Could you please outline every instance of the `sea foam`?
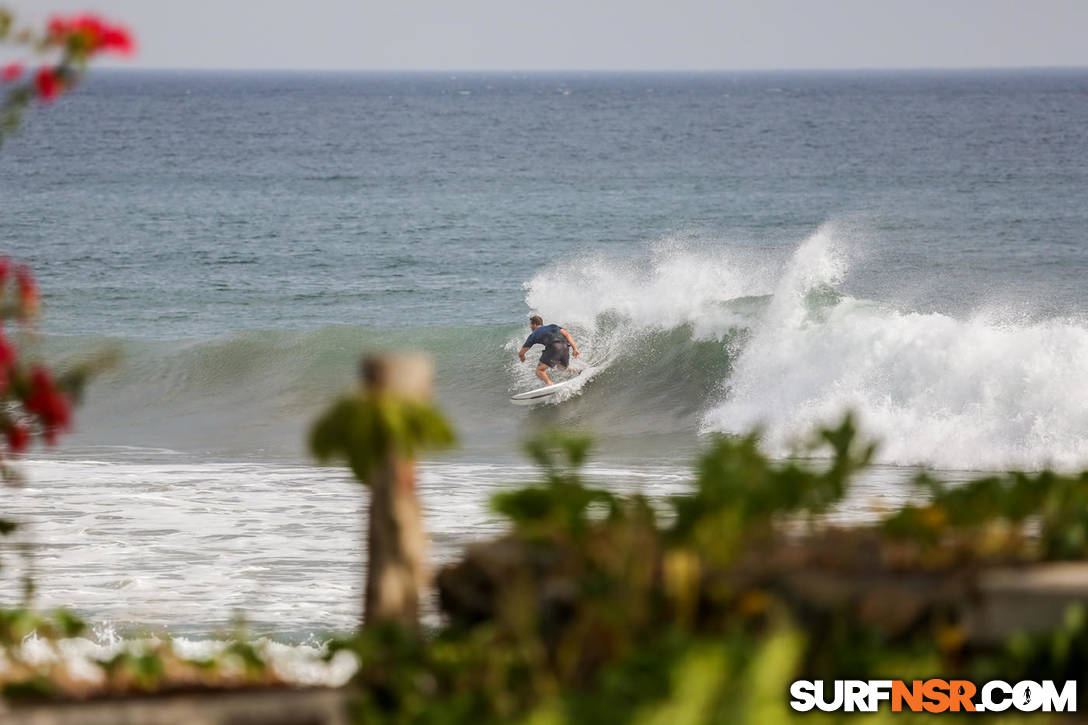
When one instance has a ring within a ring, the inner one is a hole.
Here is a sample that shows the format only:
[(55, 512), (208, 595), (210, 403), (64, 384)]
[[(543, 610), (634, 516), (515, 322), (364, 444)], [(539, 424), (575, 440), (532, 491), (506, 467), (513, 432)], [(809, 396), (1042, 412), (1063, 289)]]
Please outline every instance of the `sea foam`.
[[(677, 396), (696, 390), (702, 397), (697, 428), (703, 432), (741, 433), (761, 427), (768, 452), (783, 456), (796, 452), (812, 430), (853, 410), (867, 433), (879, 440), (878, 462), (964, 470), (1078, 468), (1088, 463), (1088, 323), (1075, 317), (1026, 320), (998, 308), (981, 308), (964, 315), (908, 308), (901, 302), (850, 296), (851, 261), (864, 254), (864, 233), (826, 223), (788, 255), (738, 253), (736, 244), (689, 244), (665, 239), (641, 260), (594, 257), (567, 261), (539, 274), (526, 284), (528, 307), (574, 328), (597, 358), (637, 382), (646, 395)], [(713, 381), (684, 366), (684, 356), (705, 355), (694, 346), (705, 340), (718, 340), (725, 363), (702, 367), (722, 374)], [(616, 382), (602, 384), (619, 399)]]
[(704, 431), (738, 432), (763, 425), (766, 445), (775, 453), (790, 451), (804, 433), (853, 409), (867, 432), (882, 441), (877, 460), (888, 463), (925, 465), (954, 469), (1077, 467), (1088, 465), (1088, 375), (1088, 329), (1083, 320), (1061, 319), (1027, 322), (1005, 319), (999, 310), (979, 310), (962, 319), (934, 312), (911, 312), (841, 294), (827, 307), (811, 305), (814, 290), (841, 287), (848, 271), (844, 251), (837, 245), (833, 227), (820, 230), (800, 246), (736, 364), (721, 399), (704, 416)]

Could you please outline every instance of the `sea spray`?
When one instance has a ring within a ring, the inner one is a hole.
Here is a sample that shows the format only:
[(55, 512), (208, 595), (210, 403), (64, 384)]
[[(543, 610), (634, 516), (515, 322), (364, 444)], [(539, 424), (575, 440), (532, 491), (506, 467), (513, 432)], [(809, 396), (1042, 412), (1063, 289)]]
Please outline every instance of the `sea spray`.
[(944, 314), (903, 311), (845, 295), (819, 296), (825, 304), (812, 304), (820, 289), (839, 290), (848, 272), (831, 228), (823, 228), (800, 246), (727, 383), (727, 393), (704, 416), (703, 430), (739, 433), (762, 425), (766, 447), (786, 456), (812, 428), (854, 409), (864, 429), (882, 441), (877, 460), (891, 464), (926, 465), (949, 469), (1074, 468), (1088, 465), (1088, 377), (1088, 328), (1082, 319), (1055, 319), (1030, 323), (1006, 321), (993, 312), (980, 311), (961, 320)]
[[(561, 261), (527, 282), (526, 306), (572, 328), (584, 350), (590, 350), (607, 370), (584, 393), (573, 419), (621, 432), (644, 433), (694, 429), (738, 434), (761, 426), (766, 446), (777, 455), (792, 455), (814, 427), (832, 422), (848, 410), (856, 411), (864, 428), (882, 441), (877, 460), (886, 464), (933, 466), (946, 469), (1075, 468), (1088, 465), (1088, 412), (1080, 402), (1088, 398), (1088, 325), (1083, 318), (1010, 318), (999, 310), (981, 309), (957, 316), (848, 295), (852, 262), (865, 257), (865, 228), (827, 223), (796, 247), (788, 261), (737, 252), (736, 247), (686, 244), (677, 239), (664, 239), (640, 257), (587, 256)], [(531, 385), (531, 369), (510, 368), (514, 384)]]
[[(710, 240), (679, 236), (662, 239), (638, 255), (618, 257), (597, 254), (565, 260), (537, 273), (525, 286), (527, 307), (551, 321), (567, 326), (576, 337), (584, 358), (603, 371), (583, 392), (591, 398), (576, 407), (564, 399), (561, 404), (577, 416), (565, 416), (561, 423), (573, 422), (609, 434), (695, 433), (699, 413), (729, 372), (732, 358), (768, 297), (777, 273), (776, 257)], [(534, 385), (531, 366), (510, 364), (509, 376), (521, 390)], [(507, 343), (510, 352), (521, 346), (521, 336)]]
[(663, 331), (689, 324), (696, 339), (718, 337), (742, 320), (737, 309), (727, 304), (748, 297), (765, 295), (773, 291), (780, 256), (731, 246), (725, 242), (669, 237), (652, 245), (647, 253), (619, 257), (596, 254), (568, 259), (539, 272), (525, 284), (527, 307), (550, 320), (556, 320), (599, 334), (652, 330)]

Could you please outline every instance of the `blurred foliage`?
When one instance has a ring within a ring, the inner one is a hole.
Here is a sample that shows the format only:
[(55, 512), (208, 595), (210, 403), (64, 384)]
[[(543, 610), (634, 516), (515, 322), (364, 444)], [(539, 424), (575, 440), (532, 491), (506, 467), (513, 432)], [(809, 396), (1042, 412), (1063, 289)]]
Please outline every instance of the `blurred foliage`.
[[(659, 502), (594, 487), (581, 473), (592, 447), (586, 436), (552, 431), (527, 443), (527, 452), (541, 470), (538, 483), (494, 496), (492, 506), (511, 521), (509, 534), (473, 544), (437, 577), (444, 624), (427, 634), (379, 622), (329, 647), (328, 658), (350, 650), (360, 663), (353, 685), (352, 718), (364, 723), (743, 723), (872, 721), (922, 722), (930, 715), (796, 714), (789, 710), (788, 684), (797, 679), (924, 679), (935, 675), (973, 680), (1078, 679), (1088, 665), (1088, 614), (1076, 605), (1049, 632), (1009, 632), (1003, 643), (973, 639), (965, 615), (978, 595), (974, 584), (987, 569), (1083, 557), (1075, 530), (1084, 515), (1085, 476), (1008, 474), (950, 487), (921, 475), (916, 483), (926, 498), (867, 524), (837, 529), (823, 517), (849, 494), (851, 479), (874, 454), (849, 418), (814, 438), (809, 458), (775, 462), (760, 452), (758, 436), (712, 438), (697, 461), (691, 493)], [(241, 632), (209, 661), (184, 661), (167, 642), (144, 641), (97, 663), (103, 674), (97, 693), (134, 693), (278, 683), (257, 649)], [(390, 450), (410, 454), (451, 442), (452, 434), (433, 409), (358, 396), (343, 399), (314, 429), (314, 447), (327, 457), (347, 456), (358, 473), (370, 472)], [(0, 625), (7, 659), (17, 664), (2, 677), (7, 696), (87, 696), (62, 672), (18, 659), (28, 637), (76, 637), (83, 624), (64, 612), (46, 620), (23, 610), (4, 613)], [(360, 455), (351, 451), (362, 442), (372, 447)]]
[(580, 468), (586, 461), (592, 441), (586, 436), (563, 434), (553, 431), (542, 435), (526, 443), (526, 450), (543, 474), (543, 483), (513, 491), (500, 493), (492, 498), (492, 509), (510, 519), (518, 529), (524, 533), (538, 529), (543, 533), (557, 534), (565, 532), (577, 535), (587, 532), (595, 511), (611, 517), (618, 515), (618, 500), (607, 491), (590, 489), (583, 485), (580, 475)]
[(727, 560), (735, 554), (738, 548), (756, 537), (772, 534), (776, 517), (791, 514), (823, 514), (846, 494), (851, 476), (867, 465), (875, 449), (874, 444), (859, 442), (852, 418), (848, 416), (837, 429), (822, 430), (808, 448), (815, 451), (829, 446), (833, 454), (830, 466), (823, 470), (816, 470), (800, 461), (789, 461), (774, 466), (760, 451), (758, 433), (739, 438), (716, 436), (697, 463), (694, 494), (673, 498), (677, 522), (668, 535), (675, 545), (695, 544)]
[(254, 643), (242, 625), (224, 637), (225, 645), (202, 660), (184, 656), (170, 639), (152, 637), (130, 640), (101, 648), (104, 654), (82, 657), (72, 654), (84, 648), (70, 646), (71, 639), (87, 636), (85, 623), (71, 612), (61, 609), (47, 616), (23, 608), (0, 610), (0, 693), (9, 700), (80, 699), (95, 697), (202, 690), (235, 689), (241, 687), (282, 687), (287, 685), (268, 663), (262, 649)]
[(387, 395), (358, 392), (343, 397), (319, 418), (310, 432), (310, 450), (319, 461), (327, 462), (337, 458), (344, 459), (358, 480), (367, 483), (392, 455), (414, 458), (422, 451), (448, 447), (456, 441), (453, 430), (443, 416), (432, 406), (424, 402)]
[[(964, 677), (970, 679), (1077, 679), (1084, 670), (1088, 643), (1083, 610), (1071, 610), (1067, 621), (1050, 633), (1012, 636), (1003, 647), (972, 642), (961, 614), (973, 596), (971, 584), (987, 564), (1011, 565), (1083, 556), (1075, 530), (1084, 515), (1085, 477), (1013, 474), (952, 487), (919, 476), (918, 485), (929, 501), (889, 513), (873, 524), (836, 529), (823, 517), (849, 494), (851, 479), (871, 460), (874, 449), (849, 418), (815, 436), (807, 458), (774, 462), (760, 451), (758, 436), (712, 438), (697, 462), (692, 492), (658, 505), (641, 495), (623, 496), (589, 485), (580, 471), (592, 446), (585, 436), (552, 431), (529, 442), (526, 450), (542, 472), (539, 483), (495, 495), (491, 505), (512, 523), (508, 535), (469, 546), (461, 560), (441, 571), (437, 580), (445, 624), (427, 638), (392, 627), (369, 628), (333, 648), (353, 650), (361, 662), (352, 714), (358, 722), (448, 723), (473, 722), (566, 723), (771, 723), (792, 720), (787, 687), (794, 679)], [(807, 713), (805, 720), (830, 722), (867, 716)], [(925, 716), (896, 713), (898, 722), (921, 721)]]
[(9, 647), (21, 643), (23, 639), (32, 634), (47, 638), (75, 637), (81, 635), (86, 627), (85, 623), (75, 615), (64, 609), (56, 610), (51, 617), (23, 608), (13, 608), (11, 609), (0, 609), (0, 647)]
[(954, 539), (964, 540), (991, 551), (1006, 548), (1032, 559), (1073, 560), (1088, 558), (1088, 471), (1075, 475), (1062, 475), (1047, 470), (1037, 474), (1015, 473), (989, 477), (953, 486), (927, 476), (920, 476), (915, 483), (926, 496), (926, 503), (905, 507), (885, 521), (886, 530), (894, 536), (912, 539), (937, 548)]
[[(17, 58), (0, 66), (0, 146), (5, 136), (19, 131), (25, 111), (35, 99), (43, 103), (50, 102), (79, 84), (89, 63), (102, 52), (129, 56), (134, 52), (135, 44), (130, 32), (122, 26), (107, 22), (95, 15), (86, 13), (69, 16), (52, 15), (43, 30), (18, 26), (14, 13), (0, 6), (0, 49), (5, 50), (4, 56)], [(28, 67), (33, 62), (37, 68)]]

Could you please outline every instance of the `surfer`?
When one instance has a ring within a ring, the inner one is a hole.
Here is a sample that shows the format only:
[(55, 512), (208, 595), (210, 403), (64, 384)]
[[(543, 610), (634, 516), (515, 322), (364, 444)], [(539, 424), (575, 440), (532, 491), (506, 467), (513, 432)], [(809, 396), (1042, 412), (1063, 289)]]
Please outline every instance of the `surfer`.
[(536, 375), (548, 385), (553, 385), (547, 374), (548, 369), (552, 367), (565, 371), (569, 364), (569, 357), (572, 350), (575, 357), (579, 357), (580, 353), (571, 335), (563, 328), (554, 324), (544, 326), (542, 316), (534, 315), (530, 317), (531, 332), (518, 354), (520, 362), (526, 362), (526, 353), (533, 345), (540, 344), (545, 347), (536, 370)]

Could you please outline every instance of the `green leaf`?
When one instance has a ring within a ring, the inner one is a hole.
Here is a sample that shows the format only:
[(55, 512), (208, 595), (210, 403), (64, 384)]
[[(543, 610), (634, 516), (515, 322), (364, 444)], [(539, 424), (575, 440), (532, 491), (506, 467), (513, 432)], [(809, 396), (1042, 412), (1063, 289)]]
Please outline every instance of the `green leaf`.
[(394, 457), (415, 458), (421, 451), (442, 449), (454, 445), (455, 435), (451, 426), (435, 407), (421, 402), (384, 396), (372, 396), (359, 393), (343, 397), (332, 405), (313, 425), (309, 439), (311, 453), (322, 463), (343, 458), (357, 479), (365, 483), (384, 465)]

